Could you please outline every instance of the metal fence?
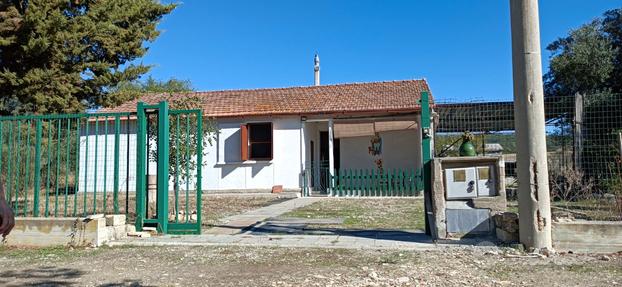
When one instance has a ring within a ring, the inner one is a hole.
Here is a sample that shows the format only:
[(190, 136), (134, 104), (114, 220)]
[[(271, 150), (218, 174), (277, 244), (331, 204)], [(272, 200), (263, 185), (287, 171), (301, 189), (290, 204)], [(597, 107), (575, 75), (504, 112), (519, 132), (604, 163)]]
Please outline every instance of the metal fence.
[[(573, 216), (589, 219), (622, 220), (622, 94), (598, 93), (587, 95), (574, 95), (545, 99), (546, 130), (550, 188), (555, 210), (560, 211), (565, 210)], [(436, 121), (434, 143), (435, 157), (456, 156), (461, 142), (462, 131), (470, 131), (474, 136), (474, 142), (479, 155), (503, 155), (506, 162), (506, 172), (510, 197), (514, 194), (516, 171), (516, 140), (514, 126), (514, 109), (512, 101), (498, 101), (492, 102), (476, 101), (465, 103), (436, 101)]]
[(321, 165), (319, 167), (306, 169), (303, 174), (303, 196), (311, 196), (313, 190), (317, 191), (323, 194), (340, 197), (402, 197), (419, 196), (423, 190), (422, 169), (336, 169), (331, 177), (327, 166)]
[(129, 113), (116, 113), (114, 114), (90, 114), (6, 117), (0, 118), (0, 143), (2, 147), (0, 154), (0, 170), (5, 186), (6, 198), (17, 216), (84, 216), (97, 213), (130, 213), (133, 207), (129, 203), (130, 192), (135, 186), (132, 181), (135, 177), (135, 143), (134, 132), (127, 124), (133, 115)]

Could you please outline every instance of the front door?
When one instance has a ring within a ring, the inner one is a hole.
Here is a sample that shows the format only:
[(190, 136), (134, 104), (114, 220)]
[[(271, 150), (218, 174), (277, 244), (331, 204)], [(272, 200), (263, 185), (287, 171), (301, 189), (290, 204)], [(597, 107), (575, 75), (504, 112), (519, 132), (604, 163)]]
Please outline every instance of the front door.
[[(319, 191), (326, 192), (329, 187), (329, 153), (328, 132), (322, 131), (320, 134), (320, 151), (319, 158), (320, 156), (319, 167)], [(333, 150), (334, 166), (335, 170), (339, 170), (340, 166), (340, 139), (333, 139)]]

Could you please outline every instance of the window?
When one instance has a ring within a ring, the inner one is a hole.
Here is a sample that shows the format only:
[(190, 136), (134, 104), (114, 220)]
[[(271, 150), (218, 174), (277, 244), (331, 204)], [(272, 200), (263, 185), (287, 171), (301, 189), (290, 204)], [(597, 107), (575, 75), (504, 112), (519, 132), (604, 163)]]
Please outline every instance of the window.
[(273, 156), (272, 147), (272, 123), (251, 123), (241, 126), (241, 148), (242, 146), (241, 157), (243, 161), (248, 160), (271, 160)]

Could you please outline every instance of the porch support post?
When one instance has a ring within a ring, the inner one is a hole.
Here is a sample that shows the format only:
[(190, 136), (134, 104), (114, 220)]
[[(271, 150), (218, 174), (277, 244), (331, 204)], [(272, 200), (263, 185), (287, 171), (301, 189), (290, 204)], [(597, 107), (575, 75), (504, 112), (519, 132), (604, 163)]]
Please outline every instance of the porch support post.
[(307, 196), (306, 191), (306, 187), (308, 186), (306, 174), (306, 168), (307, 170), (306, 161), (307, 144), (306, 131), (306, 119), (302, 117), (301, 121), (300, 138), (300, 170), (301, 186), (300, 184), (301, 190), (301, 196)]
[(329, 177), (328, 182), (329, 186), (328, 187), (330, 196), (333, 196), (334, 176), (335, 171), (334, 170), (334, 122), (332, 118), (328, 120), (328, 137), (329, 159)]

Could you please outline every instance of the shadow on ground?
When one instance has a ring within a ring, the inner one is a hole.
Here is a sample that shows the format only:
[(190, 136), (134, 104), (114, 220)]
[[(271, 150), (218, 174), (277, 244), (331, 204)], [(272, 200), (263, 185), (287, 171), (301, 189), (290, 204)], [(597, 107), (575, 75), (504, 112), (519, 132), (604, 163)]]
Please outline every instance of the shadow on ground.
[[(0, 273), (0, 286), (81, 286), (85, 284), (80, 279), (88, 273), (78, 269), (59, 267), (45, 266), (43, 267), (32, 268), (16, 271), (18, 270), (7, 270)], [(102, 287), (145, 287), (150, 285), (143, 285), (140, 281), (132, 280), (125, 280), (117, 283), (104, 283), (97, 286)]]
[(0, 285), (5, 286), (72, 286), (76, 283), (74, 281), (86, 273), (78, 269), (68, 268), (63, 268), (48, 266), (44, 267), (40, 267), (17, 271), (11, 270), (4, 271), (0, 273)]

